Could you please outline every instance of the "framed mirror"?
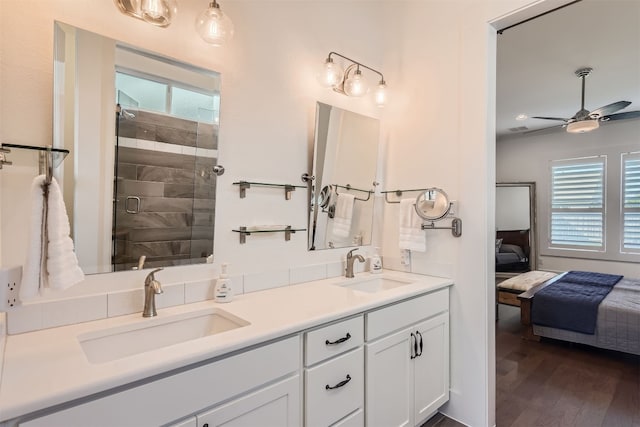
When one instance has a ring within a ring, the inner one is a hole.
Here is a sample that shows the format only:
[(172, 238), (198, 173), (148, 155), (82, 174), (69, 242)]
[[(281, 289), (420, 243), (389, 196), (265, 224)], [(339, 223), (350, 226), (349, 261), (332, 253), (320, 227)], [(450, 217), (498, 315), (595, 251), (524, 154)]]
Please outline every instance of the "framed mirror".
[(308, 246), (309, 250), (316, 250), (347, 247), (371, 244), (373, 224), (374, 183), (376, 175), (379, 134), (379, 120), (318, 102), (316, 112), (313, 164), (313, 174), (315, 178), (310, 190), (311, 198), (309, 206)]
[(171, 266), (204, 262), (213, 255), (216, 179), (213, 168), (217, 163), (220, 93), (220, 74), (177, 61), (56, 21), (54, 31), (54, 146), (69, 149), (72, 154), (54, 173), (62, 188), (79, 263), (86, 274), (136, 269), (142, 256), (146, 258), (145, 267)]
[(526, 182), (522, 183), (496, 183), (496, 275), (507, 277), (537, 268), (536, 196), (535, 182)]
[(417, 196), (415, 206), (418, 216), (426, 220), (434, 221), (442, 219), (449, 213), (451, 207), (448, 195), (443, 190), (436, 188), (429, 188)]

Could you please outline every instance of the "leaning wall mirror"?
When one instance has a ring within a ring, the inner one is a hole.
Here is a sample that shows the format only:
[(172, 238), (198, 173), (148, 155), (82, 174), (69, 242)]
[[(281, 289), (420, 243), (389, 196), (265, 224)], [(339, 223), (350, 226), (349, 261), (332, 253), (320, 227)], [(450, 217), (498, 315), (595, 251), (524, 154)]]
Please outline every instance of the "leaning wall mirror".
[(309, 250), (329, 249), (371, 244), (373, 224), (374, 183), (376, 175), (379, 134), (379, 120), (321, 103), (317, 103), (316, 115), (313, 166), (314, 181), (311, 190), (308, 234)]
[(212, 254), (215, 210), (216, 174), (212, 171), (217, 162), (220, 92), (220, 74), (177, 61), (62, 23), (55, 23), (54, 36), (54, 146), (69, 149), (73, 156), (54, 172), (63, 190), (79, 263), (86, 274), (135, 269), (141, 257), (146, 257), (145, 267), (169, 266), (204, 262)]
[(536, 211), (536, 204), (535, 183), (531, 182), (522, 183), (496, 183), (496, 213), (495, 217), (496, 233), (496, 276), (506, 277), (537, 268)]

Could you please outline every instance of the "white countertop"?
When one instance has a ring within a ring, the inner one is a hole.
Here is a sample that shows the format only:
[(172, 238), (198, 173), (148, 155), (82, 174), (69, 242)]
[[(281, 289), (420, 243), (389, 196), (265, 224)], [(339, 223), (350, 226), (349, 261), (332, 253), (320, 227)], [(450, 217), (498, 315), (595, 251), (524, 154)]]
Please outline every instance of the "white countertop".
[(366, 293), (332, 285), (339, 281), (358, 280), (380, 276), (361, 272), (356, 279), (333, 278), (235, 296), (232, 302), (221, 304), (209, 301), (166, 308), (158, 310), (158, 319), (183, 313), (215, 307), (248, 321), (249, 325), (225, 332), (104, 363), (89, 363), (77, 337), (86, 333), (128, 324), (151, 321), (141, 317), (140, 313), (15, 335), (6, 336), (4, 364), (0, 369), (2, 375), (0, 385), (0, 421), (8, 420), (22, 415), (166, 372), (270, 340), (288, 335), (347, 316), (359, 313), (387, 304), (452, 285), (452, 279), (384, 270), (384, 277), (411, 279), (415, 283), (376, 293)]

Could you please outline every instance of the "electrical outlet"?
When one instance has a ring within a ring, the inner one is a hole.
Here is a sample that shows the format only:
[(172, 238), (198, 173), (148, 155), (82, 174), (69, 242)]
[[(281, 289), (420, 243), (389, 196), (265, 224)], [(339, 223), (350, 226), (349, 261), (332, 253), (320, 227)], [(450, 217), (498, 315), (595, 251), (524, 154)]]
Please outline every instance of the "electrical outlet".
[(401, 265), (408, 266), (410, 266), (411, 263), (410, 250), (406, 249), (402, 249), (401, 252), (400, 256), (401, 258)]
[(19, 294), (20, 283), (21, 283), (22, 270), (21, 265), (17, 267), (15, 267), (4, 269), (0, 269), (0, 311), (7, 311), (19, 305), (20, 305)]

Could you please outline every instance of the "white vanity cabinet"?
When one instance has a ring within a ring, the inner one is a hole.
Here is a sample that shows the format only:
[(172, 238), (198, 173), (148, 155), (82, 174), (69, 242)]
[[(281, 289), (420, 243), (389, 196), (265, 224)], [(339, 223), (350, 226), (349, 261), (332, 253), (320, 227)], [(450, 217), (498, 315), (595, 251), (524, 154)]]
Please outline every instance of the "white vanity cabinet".
[(229, 403), (197, 415), (197, 427), (265, 426), (296, 427), (300, 425), (300, 393), (299, 376), (295, 376), (236, 399)]
[[(296, 426), (300, 424), (300, 354), (301, 344), (299, 335), (288, 338), (229, 357), (216, 360), (193, 368), (115, 393), (32, 419), (18, 420), (19, 427), (90, 426), (94, 427), (133, 426), (139, 427), (167, 425), (190, 426), (193, 419), (184, 418), (195, 413), (199, 427), (211, 419), (210, 427), (222, 425), (238, 425), (227, 421), (246, 413), (243, 423), (239, 425), (270, 425), (252, 421), (264, 418), (276, 420), (272, 425), (285, 426)], [(230, 398), (230, 403), (224, 403)]]
[(363, 427), (364, 423), (363, 415), (365, 374), (364, 365), (364, 316), (360, 316), (340, 321), (305, 333), (305, 358), (304, 381), (305, 404), (304, 417), (306, 427), (348, 426)]
[(366, 346), (366, 426), (373, 427), (418, 426), (434, 413), (449, 397), (449, 341), (448, 288), (438, 291), (368, 313), (366, 321), (367, 341)]

